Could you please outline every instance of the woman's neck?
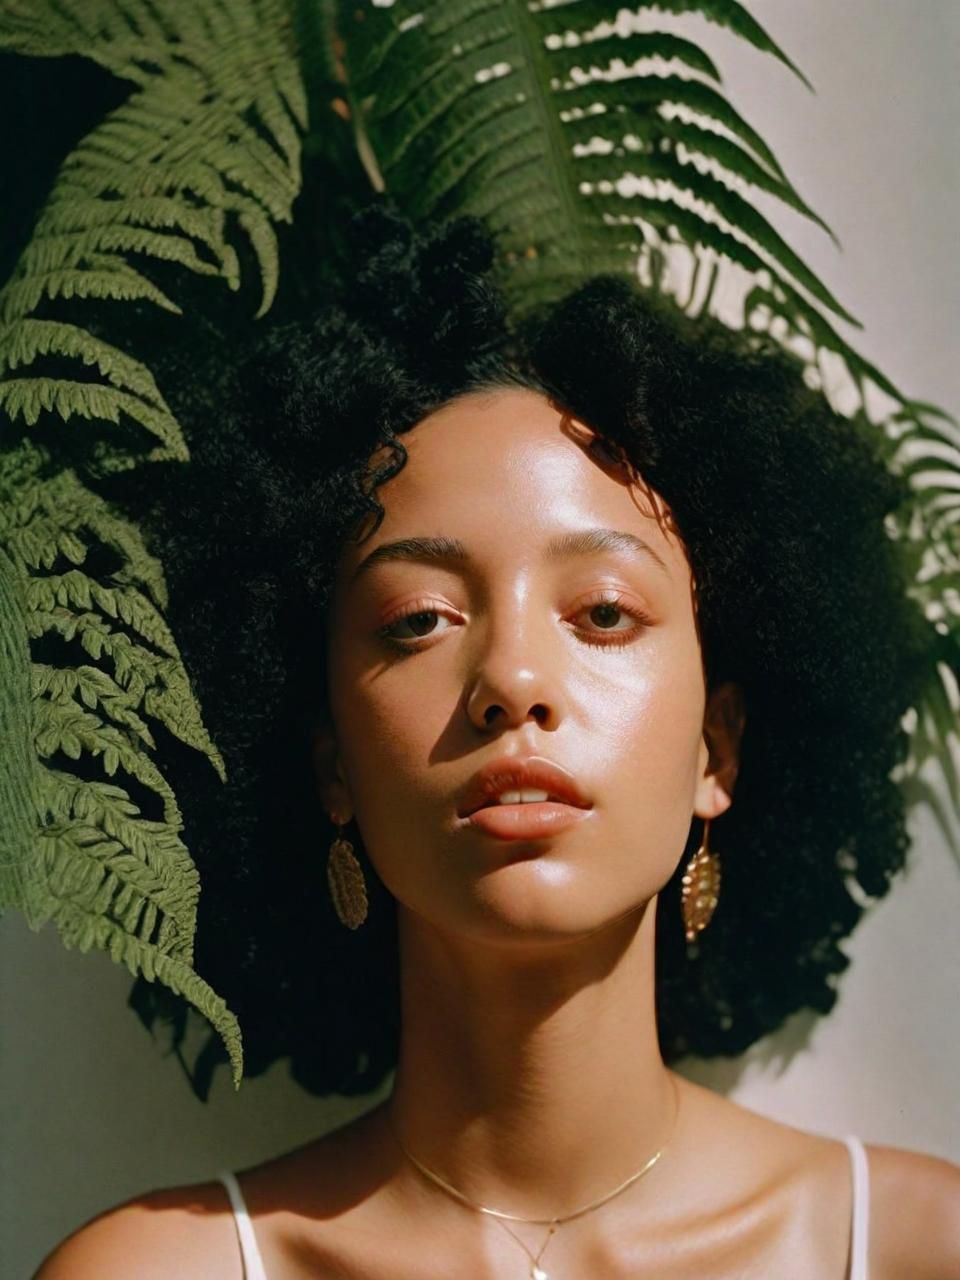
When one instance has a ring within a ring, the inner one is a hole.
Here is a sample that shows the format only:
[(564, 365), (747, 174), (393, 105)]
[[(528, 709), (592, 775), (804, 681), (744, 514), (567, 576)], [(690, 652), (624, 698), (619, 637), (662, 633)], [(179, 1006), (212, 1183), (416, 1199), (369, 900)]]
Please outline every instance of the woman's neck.
[(445, 936), (400, 908), (402, 1039), (395, 1086), (388, 1104), (391, 1123), (410, 1152), (464, 1195), (485, 1206), (531, 1218), (563, 1217), (606, 1193), (637, 1171), (669, 1138), (677, 1103), (659, 1051), (654, 1008), (654, 930), (655, 900), (647, 908), (577, 942), (529, 948), (526, 952)]

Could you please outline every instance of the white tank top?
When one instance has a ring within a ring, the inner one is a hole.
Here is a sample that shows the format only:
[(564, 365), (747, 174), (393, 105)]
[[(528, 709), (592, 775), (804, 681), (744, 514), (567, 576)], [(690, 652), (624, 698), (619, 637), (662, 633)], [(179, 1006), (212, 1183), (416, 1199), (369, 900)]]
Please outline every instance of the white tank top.
[[(865, 1150), (859, 1137), (851, 1135), (844, 1138), (851, 1159), (852, 1207), (850, 1242), (850, 1266), (846, 1280), (868, 1280), (867, 1248), (869, 1224), (869, 1195), (868, 1164)], [(234, 1214), (244, 1272), (244, 1280), (268, 1280), (257, 1244), (252, 1224), (235, 1173), (222, 1170), (217, 1176), (226, 1188)]]

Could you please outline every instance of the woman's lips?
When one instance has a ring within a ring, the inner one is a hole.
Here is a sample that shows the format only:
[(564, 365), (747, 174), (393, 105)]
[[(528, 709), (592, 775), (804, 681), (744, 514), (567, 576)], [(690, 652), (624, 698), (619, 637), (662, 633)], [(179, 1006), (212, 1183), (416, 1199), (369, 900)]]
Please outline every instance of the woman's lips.
[(498, 803), (504, 792), (530, 790), (543, 791), (550, 802), (586, 809), (590, 807), (592, 801), (582, 790), (573, 774), (562, 766), (544, 757), (515, 755), (502, 757), (486, 764), (474, 775), (461, 795), (457, 811), (460, 817), (466, 817), (482, 807)]
[(548, 837), (587, 819), (592, 810), (552, 801), (510, 804), (493, 804), (476, 810), (465, 819), (464, 823), (500, 840), (533, 840)]

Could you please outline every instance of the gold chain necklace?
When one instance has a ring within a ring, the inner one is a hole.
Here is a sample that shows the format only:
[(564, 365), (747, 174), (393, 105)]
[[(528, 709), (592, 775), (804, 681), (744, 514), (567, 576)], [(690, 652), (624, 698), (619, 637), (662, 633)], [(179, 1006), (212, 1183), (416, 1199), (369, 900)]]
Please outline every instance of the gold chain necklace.
[[(498, 1211), (481, 1205), (471, 1200), (415, 1158), (407, 1149), (401, 1140), (388, 1113), (387, 1120), (398, 1144), (406, 1157), (431, 1181), (464, 1204), (495, 1219), (526, 1252), (531, 1261), (530, 1280), (550, 1280), (549, 1274), (540, 1267), (540, 1261), (546, 1248), (558, 1227), (603, 1205), (621, 1193), (654, 1167), (666, 1149), (675, 1129), (679, 1111), (679, 1096), (675, 1078), (671, 1075), (675, 1104), (673, 1120), (668, 1141), (635, 1173), (611, 1192), (568, 1215), (552, 1218), (527, 1218)], [(549, 1224), (548, 1236), (535, 1256), (520, 1238), (506, 1224), (504, 1220), (536, 1224)]]

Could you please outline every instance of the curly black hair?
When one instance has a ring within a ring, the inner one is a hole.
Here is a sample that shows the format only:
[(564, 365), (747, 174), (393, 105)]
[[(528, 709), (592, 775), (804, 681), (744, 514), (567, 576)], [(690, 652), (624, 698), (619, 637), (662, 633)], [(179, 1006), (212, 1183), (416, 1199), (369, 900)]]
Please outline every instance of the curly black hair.
[[(733, 679), (742, 688), (747, 713), (735, 802), (712, 830), (725, 872), (719, 906), (692, 960), (685, 949), (679, 905), (679, 877), (700, 836), (699, 823), (658, 903), (657, 1021), (664, 1059), (739, 1053), (801, 1008), (830, 1011), (847, 957), (839, 945), (861, 917), (865, 896), (883, 896), (906, 857), (905, 801), (892, 774), (907, 752), (903, 713), (915, 702), (928, 658), (929, 629), (907, 591), (906, 569), (885, 524), (907, 495), (886, 464), (880, 432), (863, 419), (839, 417), (804, 381), (801, 365), (763, 336), (688, 317), (624, 277), (596, 276), (512, 322), (494, 279), (496, 243), (480, 221), (468, 218), (414, 228), (381, 200), (354, 221), (359, 266), (349, 288), (310, 318), (263, 329), (245, 351), (222, 348), (204, 369), (196, 354), (165, 381), (193, 451), (192, 463), (137, 472), (124, 483), (141, 486), (137, 515), (168, 575), (171, 621), (210, 730), (228, 765), (226, 786), (171, 737), (157, 744), (184, 811), (185, 839), (202, 875), (196, 967), (240, 1018), (248, 1075), (288, 1057), (294, 1078), (315, 1094), (370, 1092), (394, 1066), (400, 1037), (395, 905), (352, 832), (372, 895), (368, 920), (355, 934), (337, 921), (326, 885), (326, 852), (335, 833), (322, 807), (310, 760), (310, 730), (325, 699), (324, 615), (343, 542), (371, 532), (382, 512), (375, 490), (405, 464), (402, 435), (438, 405), (470, 390), (512, 384), (540, 389), (591, 425), (668, 503), (684, 541), (697, 591), (707, 685)], [(168, 1019), (180, 1044), (187, 1012), (177, 998), (139, 979), (130, 1000), (147, 1023)], [(213, 1034), (188, 1074), (202, 1098), (224, 1053)]]

